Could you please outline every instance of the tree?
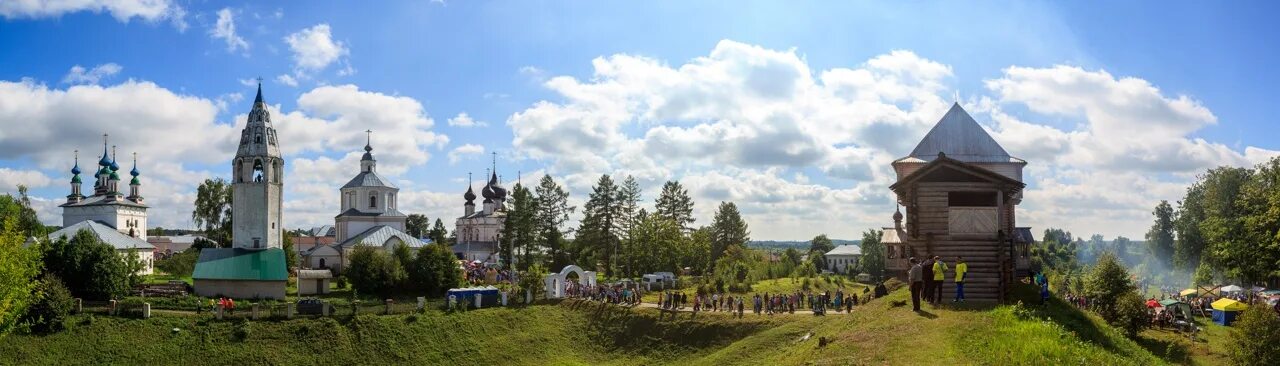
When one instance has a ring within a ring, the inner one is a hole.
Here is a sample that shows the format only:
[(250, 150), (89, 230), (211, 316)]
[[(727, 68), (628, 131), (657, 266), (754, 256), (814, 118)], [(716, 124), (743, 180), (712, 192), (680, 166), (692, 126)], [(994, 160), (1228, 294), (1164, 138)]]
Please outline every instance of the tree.
[(429, 237), (433, 243), (442, 245), (447, 247), (452, 245), (448, 239), (448, 232), (443, 222), (439, 217), (435, 221), (434, 225), (428, 234)]
[(396, 259), (379, 248), (363, 246), (358, 246), (352, 253), (348, 267), (344, 271), (344, 275), (359, 293), (372, 294), (383, 296), (389, 296), (395, 293), (399, 286), (407, 276), (404, 270)]
[(191, 218), (195, 225), (202, 228), (206, 237), (218, 243), (220, 247), (229, 247), (232, 239), (232, 189), (229, 183), (220, 178), (207, 179), (197, 187), (197, 193)]
[[(46, 235), (48, 231), (44, 225), (40, 222), (35, 211), (30, 205), (30, 200), (26, 193), (27, 187), (19, 184), (18, 189), (19, 196), (16, 198), (7, 194), (0, 195), (0, 223), (2, 223), (7, 227), (12, 227), (16, 230), (18, 234), (24, 238), (29, 237), (41, 237)], [(11, 224), (3, 223), (3, 220), (13, 217), (15, 221)]]
[(46, 276), (40, 280), (36, 282), (36, 286), (32, 294), (34, 301), (26, 310), (22, 322), (29, 326), (31, 331), (38, 334), (44, 334), (56, 332), (63, 329), (65, 319), (72, 311), (75, 303), (74, 299), (66, 287), (56, 276)]
[(1134, 285), (1130, 280), (1130, 274), (1112, 253), (1103, 253), (1087, 276), (1084, 290), (1086, 294), (1095, 305), (1094, 309), (1100, 316), (1110, 324), (1124, 330), (1131, 336), (1137, 333), (1144, 324), (1145, 309)]
[(298, 251), (294, 248), (294, 241), (295, 233), (285, 232), (282, 239), (282, 248), (285, 254), (286, 264), (286, 268), (297, 268), (299, 264), (300, 260)]
[[(0, 336), (12, 330), (35, 297), (32, 292), (36, 284), (33, 280), (39, 273), (41, 265), (38, 251), (34, 247), (26, 248), (23, 244), (27, 235), (20, 230), (21, 219), (11, 211), (3, 212), (4, 216), (0, 216)], [(0, 210), (7, 204), (3, 200), (10, 197), (6, 195), (0, 198)]]
[(682, 247), (682, 254), (681, 266), (689, 268), (695, 274), (702, 274), (711, 268), (710, 258), (711, 258), (713, 232), (711, 228), (704, 226), (693, 231), (689, 236), (687, 241)]
[(1231, 336), (1231, 341), (1228, 347), (1228, 354), (1234, 365), (1273, 365), (1280, 364), (1280, 347), (1276, 347), (1280, 342), (1280, 318), (1273, 312), (1261, 306), (1250, 306), (1233, 325), (1234, 331)]
[(821, 234), (810, 240), (809, 258), (814, 264), (815, 268), (822, 270), (828, 269), (825, 258), (825, 253), (829, 252), (835, 248), (835, 246), (832, 241), (828, 238), (826, 234)]
[(639, 220), (638, 216), (640, 212), (639, 203), (641, 199), (641, 190), (638, 183), (633, 176), (627, 175), (622, 184), (617, 191), (617, 197), (619, 217), (617, 230), (622, 238), (626, 238), (631, 228), (635, 226)]
[(1242, 188), (1240, 196), (1236, 202), (1240, 213), (1240, 221), (1243, 228), (1243, 240), (1223, 242), (1213, 250), (1214, 257), (1228, 269), (1230, 275), (1247, 280), (1251, 283), (1280, 279), (1280, 157), (1276, 157), (1267, 162), (1257, 166), (1254, 173)]
[(431, 222), (427, 216), (420, 214), (409, 214), (406, 219), (406, 233), (416, 238), (425, 238), (429, 236)]
[(192, 274), (200, 253), (200, 248), (193, 246), (179, 253), (175, 253), (168, 258), (162, 259), (155, 261), (155, 268), (167, 274), (180, 277)]
[(112, 246), (101, 242), (87, 228), (78, 232), (69, 241), (65, 236), (43, 244), (43, 260), (46, 273), (60, 278), (74, 296), (92, 300), (108, 300), (125, 296), (137, 280), (136, 274), (137, 262), (131, 263), (129, 258), (119, 255)]
[(645, 273), (664, 271), (675, 272), (680, 269), (680, 247), (684, 245), (685, 240), (683, 232), (675, 223), (663, 217), (649, 214), (643, 208), (637, 216), (639, 220), (631, 229), (629, 234), (626, 257), (629, 261), (625, 275), (630, 276), (636, 276)]
[(860, 245), (862, 254), (859, 263), (862, 272), (871, 276), (873, 280), (878, 281), (884, 274), (886, 263), (886, 252), (885, 245), (881, 242), (882, 230), (870, 229), (863, 233)]
[(1148, 252), (1163, 267), (1170, 263), (1172, 259), (1174, 250), (1174, 212), (1172, 207), (1167, 201), (1163, 200), (1154, 209), (1153, 214), (1155, 217), (1155, 221), (1147, 233), (1145, 238), (1148, 246)]
[(593, 188), (592, 192), (584, 206), (584, 217), (580, 224), (579, 235), (576, 241), (579, 251), (579, 261), (588, 263), (602, 262), (607, 277), (613, 276), (614, 270), (614, 260), (620, 241), (617, 231), (620, 212), (620, 206), (618, 200), (617, 187), (609, 175), (602, 175)]
[(721, 202), (711, 226), (711, 263), (718, 265), (719, 258), (728, 250), (733, 247), (744, 247), (750, 241), (748, 226), (741, 216), (735, 204), (731, 202)]
[[(1206, 260), (1229, 277), (1240, 278), (1243, 274), (1236, 270), (1244, 268), (1241, 263), (1233, 263), (1232, 257), (1239, 258), (1246, 258), (1255, 254), (1250, 247), (1263, 247), (1257, 243), (1249, 242), (1242, 218), (1244, 214), (1238, 204), (1243, 201), (1244, 187), (1253, 177), (1253, 171), (1245, 168), (1220, 167), (1208, 171), (1200, 177), (1199, 184), (1191, 187), (1201, 189), (1197, 202), (1202, 213), (1196, 232), (1202, 241), (1203, 247), (1199, 248), (1201, 260)], [(1188, 261), (1194, 260), (1196, 248), (1192, 246), (1185, 249)], [(1192, 197), (1187, 197), (1189, 202)]]
[(564, 253), (564, 235), (563, 224), (569, 220), (569, 216), (577, 207), (567, 205), (569, 195), (568, 191), (555, 182), (550, 175), (544, 175), (535, 189), (538, 203), (537, 207), (536, 222), (539, 240), (548, 253), (546, 260), (550, 268), (561, 268), (569, 262)]
[[(509, 246), (512, 254), (520, 254), (519, 269), (525, 269), (536, 260), (532, 256), (538, 252), (537, 225), (536, 219), (538, 203), (532, 192), (519, 183), (513, 186), (511, 207), (507, 212), (506, 220), (503, 225), (501, 238), (504, 242), (504, 246)], [(510, 266), (513, 262), (507, 261), (506, 265)]]
[(443, 295), (447, 290), (456, 286), (460, 283), (460, 276), (456, 259), (451, 251), (446, 246), (439, 244), (431, 244), (419, 249), (412, 261), (406, 268), (413, 290), (422, 291), (431, 296)]
[(663, 186), (661, 192), (656, 200), (655, 207), (655, 214), (659, 216), (664, 217), (676, 223), (680, 228), (686, 232), (690, 232), (693, 230), (692, 225), (695, 220), (692, 215), (694, 203), (688, 194), (688, 191), (677, 181), (667, 181)]

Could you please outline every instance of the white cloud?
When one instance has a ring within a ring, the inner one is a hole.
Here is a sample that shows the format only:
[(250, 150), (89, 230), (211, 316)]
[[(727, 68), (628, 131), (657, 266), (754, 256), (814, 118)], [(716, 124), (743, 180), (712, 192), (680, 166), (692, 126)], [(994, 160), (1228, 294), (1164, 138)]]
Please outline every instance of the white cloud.
[(448, 155), (449, 157), (450, 165), (455, 164), (460, 160), (468, 156), (484, 155), (485, 150), (483, 146), (475, 144), (464, 144), (464, 145), (457, 147), (450, 151)]
[(311, 72), (319, 71), (336, 62), (341, 58), (349, 54), (349, 50), (344, 43), (333, 39), (329, 25), (322, 23), (286, 36), (284, 39), (292, 52), (296, 68)]
[[(951, 66), (899, 49), (854, 66), (815, 70), (794, 50), (775, 50), (723, 40), (707, 55), (674, 65), (644, 57), (619, 54), (593, 59), (589, 78), (549, 74), (542, 83), (556, 98), (536, 102), (507, 118), (517, 156), (545, 162), (577, 196), (584, 196), (601, 173), (637, 176), (648, 189), (666, 179), (680, 179), (697, 195), (701, 214), (708, 215), (720, 199), (737, 201), (759, 238), (805, 238), (824, 231), (837, 237), (856, 238), (863, 229), (891, 224), (892, 202), (887, 186), (896, 179), (889, 163), (907, 154), (951, 104)], [(1240, 150), (1192, 136), (1198, 129), (1218, 123), (1210, 109), (1187, 95), (1167, 96), (1146, 80), (1071, 67), (1030, 68), (1014, 66), (985, 84), (993, 95), (978, 95), (964, 105), (1012, 155), (1029, 159), (1027, 196), (1020, 210), (1020, 224), (1061, 227), (1075, 231), (1136, 236), (1150, 224), (1149, 211), (1160, 199), (1178, 199), (1192, 172), (1219, 165), (1248, 165), (1280, 153), (1251, 146)], [(1063, 119), (1079, 123), (1073, 128), (1061, 126)], [(1116, 190), (1119, 182), (1137, 189)]]
[(185, 31), (187, 25), (185, 21), (186, 10), (171, 0), (18, 0), (0, 2), (0, 15), (8, 19), (38, 18), (56, 18), (65, 14), (86, 11), (97, 13), (107, 12), (118, 21), (126, 23), (135, 17), (151, 22), (155, 22), (168, 19), (180, 31)]
[(16, 192), (18, 185), (24, 185), (31, 189), (49, 186), (53, 181), (52, 179), (41, 172), (33, 170), (19, 170), (0, 167), (0, 191), (9, 192), (9, 191)]
[(123, 68), (115, 63), (107, 63), (99, 65), (87, 70), (83, 67), (79, 65), (73, 66), (63, 78), (61, 82), (71, 84), (96, 84), (101, 80), (119, 73)]
[(249, 44), (243, 38), (236, 34), (236, 30), (233, 11), (229, 8), (224, 8), (216, 12), (218, 17), (214, 26), (209, 31), (210, 36), (214, 38), (223, 40), (226, 44), (227, 52), (235, 52), (239, 50), (247, 52), (249, 48)]
[(487, 123), (480, 121), (476, 121), (465, 112), (462, 112), (457, 115), (447, 120), (447, 125), (455, 127), (483, 127), (487, 126)]
[(285, 85), (292, 87), (298, 87), (298, 82), (293, 76), (286, 74), (282, 74), (277, 76), (275, 80), (279, 83)]

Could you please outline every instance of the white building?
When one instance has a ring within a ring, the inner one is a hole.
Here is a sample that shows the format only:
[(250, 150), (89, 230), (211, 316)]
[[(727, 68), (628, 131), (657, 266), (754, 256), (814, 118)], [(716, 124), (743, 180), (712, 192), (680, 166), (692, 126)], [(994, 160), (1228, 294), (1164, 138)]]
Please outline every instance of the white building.
[(281, 156), (277, 136), (259, 86), (258, 92), (242, 133), (237, 153), (232, 163), (232, 248), (209, 248), (202, 250), (193, 275), (195, 291), (199, 296), (212, 297), (225, 296), (244, 299), (284, 299), (288, 275), (282, 243), (282, 202), (284, 161)]
[(828, 252), (824, 256), (827, 263), (827, 268), (833, 272), (843, 274), (848, 274), (850, 269), (854, 270), (858, 269), (858, 261), (862, 254), (859, 246), (855, 245), (841, 245)]
[(336, 237), (336, 245), (318, 245), (303, 253), (304, 265), (310, 268), (331, 268), (339, 271), (348, 264), (351, 253), (359, 246), (368, 246), (381, 248), (389, 252), (402, 243), (415, 251), (425, 245), (424, 242), (404, 232), (406, 225), (407, 216), (397, 210), (398, 188), (389, 181), (377, 174), (376, 161), (372, 155), (371, 137), (364, 148), (365, 152), (361, 160), (360, 172), (340, 189), (341, 213), (335, 217)]
[(487, 184), (483, 187), (481, 193), (484, 198), (482, 209), (477, 212), (473, 201), (477, 198), (473, 192), (470, 181), (467, 190), (464, 194), (464, 215), (456, 220), (455, 234), (456, 242), (452, 249), (459, 258), (471, 261), (479, 261), (489, 263), (497, 263), (500, 236), (506, 217), (505, 201), (507, 196), (507, 190), (503, 188), (497, 175), (495, 165)]
[(133, 168), (129, 173), (132, 177), (128, 197), (119, 190), (119, 165), (116, 161), (114, 151), (109, 156), (108, 151), (107, 135), (104, 135), (104, 149), (96, 171), (93, 195), (86, 197), (81, 192), (82, 181), (79, 175), (81, 171), (78, 165), (78, 150), (72, 170), (71, 191), (65, 203), (59, 206), (63, 208), (63, 228), (49, 235), (51, 241), (65, 236), (69, 240), (80, 230), (88, 230), (100, 241), (116, 248), (117, 252), (123, 255), (129, 252), (135, 252), (144, 265), (139, 274), (152, 274), (154, 246), (147, 243), (147, 207), (140, 193), (140, 176), (135, 153)]

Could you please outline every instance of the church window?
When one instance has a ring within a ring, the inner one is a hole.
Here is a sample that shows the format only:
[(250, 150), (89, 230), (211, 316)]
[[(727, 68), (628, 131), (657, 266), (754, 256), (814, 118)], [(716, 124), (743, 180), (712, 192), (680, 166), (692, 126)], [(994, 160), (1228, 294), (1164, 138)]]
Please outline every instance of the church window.
[(377, 206), (377, 196), (375, 195), (370, 195), (369, 200), (369, 208), (376, 208)]
[(325, 258), (319, 258), (319, 267), (323, 269), (326, 268), (326, 262)]
[(258, 134), (255, 134), (255, 143), (262, 143), (262, 136), (259, 132)]

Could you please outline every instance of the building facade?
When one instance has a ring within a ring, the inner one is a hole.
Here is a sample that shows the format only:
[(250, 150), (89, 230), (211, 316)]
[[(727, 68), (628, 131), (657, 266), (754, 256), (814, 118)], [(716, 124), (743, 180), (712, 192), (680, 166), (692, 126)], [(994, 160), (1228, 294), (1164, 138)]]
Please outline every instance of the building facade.
[(340, 212), (335, 218), (335, 245), (318, 245), (302, 253), (305, 267), (316, 269), (330, 269), (339, 272), (348, 264), (350, 256), (357, 247), (375, 247), (390, 252), (400, 245), (407, 245), (413, 252), (425, 245), (423, 241), (404, 232), (408, 216), (397, 210), (398, 187), (377, 173), (377, 165), (371, 148), (371, 131), (366, 131), (370, 136), (360, 163), (360, 170), (354, 178), (340, 188)]
[(282, 243), (282, 202), (284, 161), (281, 157), (278, 139), (259, 85), (256, 97), (242, 133), (237, 153), (232, 162), (232, 248), (208, 248), (202, 251), (192, 275), (196, 294), (207, 297), (228, 297), (246, 299), (284, 299), (288, 275)]
[(502, 185), (496, 173), (496, 163), (488, 181), (481, 191), (481, 195), (484, 199), (481, 209), (477, 211), (473, 200), (477, 199), (470, 182), (467, 190), (464, 194), (464, 215), (456, 219), (455, 230), (456, 242), (452, 249), (458, 258), (470, 261), (478, 261), (488, 263), (496, 263), (498, 259), (497, 253), (500, 245), (500, 237), (507, 215), (505, 204), (508, 192)]
[(135, 153), (127, 196), (120, 188), (120, 166), (116, 161), (114, 147), (108, 152), (108, 136), (104, 135), (104, 149), (94, 174), (95, 179), (92, 196), (83, 196), (77, 150), (72, 173), (70, 192), (65, 203), (59, 205), (63, 210), (63, 228), (49, 235), (50, 241), (65, 237), (69, 239), (81, 230), (88, 230), (100, 241), (113, 246), (120, 255), (136, 254), (143, 266), (139, 274), (152, 274), (155, 246), (147, 243), (147, 207), (140, 192), (140, 172), (137, 167), (137, 157)]
[[(1020, 262), (1014, 259), (1024, 255), (1015, 244), (1016, 207), (1022, 199), (1024, 160), (1011, 156), (966, 112), (956, 103), (926, 135), (909, 155), (892, 163), (898, 179), (891, 187), (897, 202), (906, 212), (896, 211), (893, 216), (894, 226), (884, 230), (881, 241), (886, 247), (887, 257), (886, 266), (891, 275), (903, 277), (909, 267), (908, 259), (913, 257), (922, 260), (936, 256), (951, 265), (958, 257), (963, 257), (969, 268), (964, 289), (968, 298), (982, 300), (1001, 300), (1006, 295)], [(944, 287), (944, 296), (952, 296), (954, 276), (948, 275)]]

